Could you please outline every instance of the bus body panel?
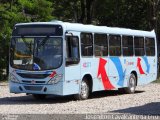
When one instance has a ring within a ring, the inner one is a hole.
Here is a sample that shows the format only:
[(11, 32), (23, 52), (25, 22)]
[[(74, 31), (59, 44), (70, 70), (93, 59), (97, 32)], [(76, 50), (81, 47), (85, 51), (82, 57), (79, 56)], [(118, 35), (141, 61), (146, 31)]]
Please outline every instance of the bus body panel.
[(80, 72), (80, 64), (77, 65), (65, 67), (65, 78), (64, 85), (64, 89), (63, 91), (64, 95), (75, 94), (79, 93), (79, 91), (80, 87), (79, 89), (81, 81)]
[[(135, 71), (137, 74), (137, 85), (141, 85), (149, 83), (156, 79), (156, 70), (157, 72), (156, 58), (154, 57), (148, 57), (144, 56), (144, 57), (119, 57), (114, 58), (110, 57), (112, 60), (110, 58), (109, 67), (109, 73), (110, 79), (117, 82), (116, 87), (118, 88), (123, 87), (127, 87), (127, 83), (129, 79), (131, 73), (133, 73)], [(139, 67), (141, 66), (144, 73), (141, 73), (140, 69)], [(119, 60), (118, 64), (116, 64), (116, 60), (113, 60), (113, 59), (117, 59), (118, 62)], [(141, 61), (142, 62), (138, 62), (139, 58)]]
[[(81, 40), (80, 36), (81, 32), (97, 33), (110, 34), (127, 35), (136, 36), (145, 36), (154, 38), (156, 41), (156, 37), (154, 31), (151, 32), (145, 31), (134, 30), (121, 28), (112, 28), (103, 26), (99, 27), (98, 26), (69, 23), (62, 22), (58, 23), (43, 23), (39, 22), (33, 24), (59, 24), (63, 26), (63, 63), (61, 67), (54, 70), (42, 71), (33, 71), (21, 70), (15, 69), (10, 66), (10, 73), (17, 77), (20, 83), (14, 83), (10, 81), (10, 93), (19, 93), (42, 94), (49, 94), (62, 95), (79, 94), (81, 87), (80, 89), (81, 82), (86, 75), (90, 75), (92, 78), (93, 88), (92, 86), (92, 91), (108, 90), (112, 90), (120, 88), (127, 87), (129, 78), (131, 73), (135, 72), (137, 76), (137, 85), (143, 85), (151, 82), (157, 79), (157, 44), (155, 44), (155, 56), (128, 56), (130, 57), (122, 56), (111, 56), (95, 57), (95, 55), (88, 57), (81, 56)], [(80, 61), (77, 65), (65, 66), (66, 51), (65, 34), (66, 32), (71, 33), (79, 38)], [(41, 79), (34, 79), (24, 78), (18, 75), (18, 73), (38, 74), (43, 73), (44, 75), (47, 71), (51, 75), (55, 70), (57, 74), (59, 74), (63, 76), (59, 82), (55, 84), (46, 84), (52, 78), (48, 77)], [(39, 83), (40, 84), (35, 84), (36, 81), (45, 81), (43, 84)], [(22, 82), (24, 81), (28, 81), (32, 83)], [(32, 90), (25, 90), (27, 88)], [(25, 25), (23, 24), (17, 24), (20, 25)], [(27, 87), (25, 89), (25, 86), (29, 86)], [(47, 88), (47, 91), (44, 89)], [(28, 23), (24, 24), (27, 25)]]
[(109, 57), (109, 65), (108, 63), (109, 69), (108, 73), (110, 81), (114, 81), (114, 88), (117, 88), (124, 87), (124, 76), (126, 71), (124, 67), (126, 66), (123, 65), (123, 61), (124, 62), (122, 57)]
[(90, 75), (92, 78), (93, 87), (92, 85), (92, 91), (95, 91), (104, 90), (103, 87), (102, 82), (100, 78), (100, 76), (98, 76), (99, 62), (98, 58), (94, 58), (92, 57), (88, 58), (82, 57), (81, 64), (81, 78), (84, 79), (82, 78), (86, 76), (84, 75)]
[[(99, 67), (103, 65), (100, 65), (100, 58), (96, 57), (92, 59), (94, 60), (91, 65), (92, 69), (91, 67), (93, 74), (93, 90), (91, 91), (95, 91), (104, 90), (103, 82), (102, 81), (101, 76), (102, 78), (101, 74), (98, 74), (98, 72), (101, 68)], [(103, 71), (108, 71), (108, 67), (107, 66), (103, 66)], [(108, 58), (106, 57), (102, 59), (108, 60)]]
[(156, 80), (157, 76), (157, 58), (155, 57), (143, 56), (145, 57), (138, 57), (137, 59), (141, 58), (139, 59), (141, 59), (141, 65), (144, 72), (145, 73), (141, 73), (138, 67), (137, 66), (138, 76), (138, 84), (136, 85), (142, 85), (147, 84), (155, 80)]

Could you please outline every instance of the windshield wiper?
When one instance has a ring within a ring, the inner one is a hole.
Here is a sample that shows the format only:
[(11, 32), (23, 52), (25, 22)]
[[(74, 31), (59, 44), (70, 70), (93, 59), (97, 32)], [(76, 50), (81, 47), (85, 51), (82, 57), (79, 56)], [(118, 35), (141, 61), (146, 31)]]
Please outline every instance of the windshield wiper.
[(40, 43), (38, 43), (38, 48), (41, 48), (39, 47), (44, 46), (49, 37), (50, 36), (46, 36), (46, 37), (42, 39)]
[(28, 43), (23, 36), (21, 37), (26, 46), (30, 49), (31, 52), (31, 43)]

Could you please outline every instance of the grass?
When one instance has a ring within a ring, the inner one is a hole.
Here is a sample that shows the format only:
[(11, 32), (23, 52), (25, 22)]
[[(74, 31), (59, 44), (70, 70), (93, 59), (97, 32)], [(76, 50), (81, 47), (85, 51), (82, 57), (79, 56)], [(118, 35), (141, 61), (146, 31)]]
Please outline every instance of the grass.
[(160, 76), (159, 79), (158, 77), (156, 81), (153, 82), (158, 83), (160, 83)]
[(8, 79), (2, 79), (1, 78), (0, 83), (3, 82), (8, 82)]
[(157, 80), (153, 82), (156, 83), (160, 83), (160, 71), (157, 76)]
[(0, 75), (0, 82), (8, 82), (8, 77), (5, 75)]

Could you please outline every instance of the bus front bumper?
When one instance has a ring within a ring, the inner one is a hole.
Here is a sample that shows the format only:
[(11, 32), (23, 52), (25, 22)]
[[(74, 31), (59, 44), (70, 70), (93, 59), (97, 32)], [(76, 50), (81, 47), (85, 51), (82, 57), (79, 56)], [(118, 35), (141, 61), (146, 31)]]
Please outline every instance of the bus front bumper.
[(56, 84), (51, 85), (45, 84), (41, 85), (37, 84), (29, 84), (15, 83), (10, 81), (9, 84), (9, 88), (11, 93), (20, 93), (35, 94), (44, 94), (59, 95), (63, 95), (63, 83), (60, 82)]

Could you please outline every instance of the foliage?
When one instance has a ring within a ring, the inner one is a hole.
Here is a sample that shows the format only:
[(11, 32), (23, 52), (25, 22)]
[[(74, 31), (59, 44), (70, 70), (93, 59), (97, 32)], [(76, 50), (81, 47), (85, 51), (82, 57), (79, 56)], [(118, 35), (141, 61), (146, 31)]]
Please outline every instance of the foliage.
[(9, 52), (9, 43), (13, 26), (17, 23), (23, 22), (27, 22), (44, 21), (49, 21), (53, 19), (54, 18), (52, 15), (53, 9), (52, 2), (45, 0), (19, 0), (15, 1), (11, 0), (6, 1), (1, 0), (0, 3), (0, 80), (3, 79), (2, 71), (8, 68)]

